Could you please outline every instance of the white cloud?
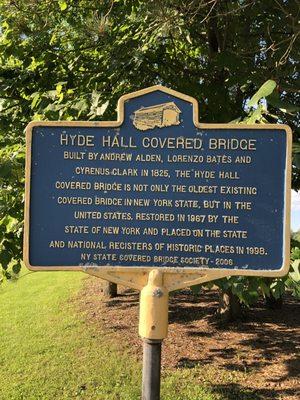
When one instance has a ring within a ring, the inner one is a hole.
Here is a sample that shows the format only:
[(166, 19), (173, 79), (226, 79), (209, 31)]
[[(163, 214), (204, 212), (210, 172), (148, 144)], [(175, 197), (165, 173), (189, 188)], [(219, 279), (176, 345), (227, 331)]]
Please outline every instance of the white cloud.
[(291, 206), (293, 211), (300, 211), (300, 192), (295, 192), (297, 191), (292, 190), (291, 199)]

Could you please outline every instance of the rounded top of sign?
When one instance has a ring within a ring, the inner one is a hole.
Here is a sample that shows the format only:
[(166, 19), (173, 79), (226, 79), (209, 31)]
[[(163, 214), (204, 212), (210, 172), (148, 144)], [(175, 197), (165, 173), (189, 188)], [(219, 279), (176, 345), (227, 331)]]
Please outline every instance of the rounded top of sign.
[(196, 99), (190, 96), (177, 91), (166, 87), (161, 85), (154, 85), (143, 89), (123, 95), (120, 97), (119, 102), (124, 102), (130, 99), (146, 95), (150, 93), (159, 91), (170, 95), (194, 104), (198, 106), (198, 103)]
[(135, 128), (141, 131), (145, 131), (149, 129), (180, 125), (186, 120), (193, 121), (194, 125), (199, 125), (198, 110), (198, 103), (196, 99), (192, 97), (161, 85), (156, 85), (143, 89), (121, 96), (118, 102), (118, 121), (120, 122), (130, 118)]

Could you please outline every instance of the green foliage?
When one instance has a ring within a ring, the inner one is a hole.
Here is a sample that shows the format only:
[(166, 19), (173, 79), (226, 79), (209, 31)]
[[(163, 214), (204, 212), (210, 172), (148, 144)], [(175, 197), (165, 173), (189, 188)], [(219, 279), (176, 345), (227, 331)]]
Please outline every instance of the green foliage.
[(300, 143), (293, 143), (293, 162), (294, 168), (300, 171)]
[(241, 303), (249, 307), (257, 301), (260, 295), (264, 297), (269, 297), (271, 296), (277, 299), (284, 295), (287, 289), (294, 297), (300, 298), (300, 248), (296, 247), (291, 249), (291, 256), (290, 254), (291, 263), (289, 272), (286, 276), (279, 278), (247, 277), (236, 277), (236, 276), (224, 278), (203, 284), (204, 285), (195, 285), (191, 287), (194, 294), (197, 295), (201, 292), (203, 286), (210, 290), (213, 286), (217, 286), (221, 291), (226, 292), (230, 291), (238, 297)]
[(294, 261), (300, 259), (300, 247), (293, 247), (291, 251), (291, 261)]
[(5, 278), (10, 279), (16, 276), (20, 270), (21, 266), (21, 245), (23, 225), (23, 199), (24, 169), (24, 149), (22, 145), (14, 144), (8, 144), (0, 150), (0, 240), (0, 262), (1, 266), (0, 277), (0, 282)]
[(288, 275), (286, 280), (284, 280), (285, 286), (287, 289), (291, 290), (294, 296), (300, 298), (300, 248), (298, 247), (294, 247), (296, 248), (292, 248), (291, 255), (291, 267)]
[(291, 292), (294, 297), (300, 298), (300, 269), (299, 271), (300, 265), (300, 249), (296, 247), (292, 249), (291, 254), (291, 264), (289, 272), (286, 277), (274, 279), (270, 281), (269, 287), (272, 294), (275, 299), (277, 299), (282, 296), (287, 289)]
[(259, 101), (263, 98), (267, 97), (268, 96), (273, 93), (273, 92), (276, 87), (277, 86), (275, 81), (273, 80), (267, 80), (252, 97), (249, 101), (248, 103), (248, 107), (250, 107), (257, 106)]
[(114, 119), (117, 99), (125, 93), (160, 83), (197, 98), (200, 105), (200, 119), (204, 122), (228, 122), (236, 120), (248, 123), (261, 122), (280, 122), (289, 124), (294, 131), (293, 188), (300, 188), (299, 149), (299, 80), (298, 65), (299, 43), (297, 39), (296, 21), (297, 9), (295, 2), (265, 0), (238, 2), (231, 0), (212, 4), (206, 1), (188, 2), (163, 0), (146, 2), (121, 0), (94, 2), (83, 0), (34, 1), (30, 0), (0, 0), (0, 142), (1, 146), (0, 163), (0, 230), (1, 264), (4, 277), (11, 277), (21, 259), (23, 207), (24, 129), (30, 120), (81, 120)]
[(62, 11), (66, 10), (68, 6), (66, 1), (60, 0), (58, 1), (61, 12)]
[(284, 282), (286, 288), (292, 290), (293, 295), (299, 298), (300, 298), (300, 269), (299, 271), (300, 265), (300, 259), (298, 259), (293, 261), (291, 265), (291, 269), (287, 278)]
[[(286, 289), (290, 290), (294, 296), (300, 298), (300, 282), (298, 273), (299, 267), (299, 263), (294, 256), (297, 255), (300, 259), (300, 254), (297, 253), (297, 249), (291, 248), (291, 259), (293, 262), (288, 275), (281, 278), (271, 279), (251, 277), (234, 277), (226, 278), (216, 281), (216, 285), (223, 291), (229, 291), (238, 296), (240, 301), (248, 307), (258, 299), (260, 292), (265, 297), (273, 297), (278, 300), (285, 293)], [(271, 113), (268, 108), (270, 102), (269, 99), (271, 96), (271, 105), (274, 97), (274, 92), (276, 88), (276, 81), (269, 80), (264, 83), (252, 97), (246, 106), (249, 107), (248, 115), (242, 119), (241, 117), (237, 122), (250, 124), (259, 123), (268, 123), (270, 118), (278, 121), (279, 117)], [(275, 108), (277, 108), (277, 115), (280, 110), (285, 113), (293, 114), (300, 109), (296, 106), (283, 108), (282, 102), (277, 102)], [(298, 169), (297, 158), (300, 152), (299, 144), (295, 142), (293, 149), (294, 171)], [(294, 241), (297, 241), (298, 236), (292, 235), (292, 247)]]
[[(252, 97), (247, 104), (248, 114), (243, 118), (238, 119), (236, 122), (240, 122), (250, 124), (258, 123), (281, 122), (279, 116), (279, 112), (287, 113), (293, 115), (300, 111), (300, 107), (295, 105), (287, 104), (279, 100), (278, 95), (275, 91), (276, 87), (276, 82), (272, 80), (269, 80), (264, 83)], [(293, 157), (295, 158), (300, 148), (298, 143), (293, 143)], [(268, 106), (273, 107), (276, 111), (276, 115), (271, 112), (268, 108)], [(296, 161), (293, 165), (297, 168), (299, 167)]]
[[(294, 248), (300, 247), (300, 230), (296, 231), (298, 232), (292, 232), (291, 235), (291, 247)], [(300, 254), (299, 257), (297, 258), (300, 258)]]

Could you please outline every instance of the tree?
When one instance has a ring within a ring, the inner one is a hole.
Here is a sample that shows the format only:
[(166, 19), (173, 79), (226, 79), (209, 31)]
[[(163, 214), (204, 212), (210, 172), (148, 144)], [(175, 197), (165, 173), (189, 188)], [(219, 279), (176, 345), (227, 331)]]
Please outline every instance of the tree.
[(103, 281), (102, 289), (104, 297), (112, 298), (117, 296), (117, 285), (114, 283), (106, 281)]
[[(19, 271), (21, 256), (23, 206), (24, 128), (30, 120), (115, 119), (115, 104), (122, 94), (159, 83), (197, 98), (200, 104), (200, 119), (204, 122), (238, 122), (246, 118), (253, 123), (266, 121), (287, 123), (294, 131), (293, 188), (300, 188), (299, 102), (298, 60), (299, 46), (298, 1), (282, 0), (225, 0), (175, 1), (165, 0), (144, 2), (119, 0), (92, 2), (85, 0), (38, 1), (34, 0), (0, 0), (1, 29), (0, 44), (0, 141), (1, 145), (0, 164), (0, 250), (3, 275), (9, 277)], [(248, 100), (267, 81), (276, 82), (265, 103), (258, 98), (252, 109), (247, 107)], [(249, 287), (249, 279), (243, 278), (245, 287)]]
[(295, 247), (300, 247), (300, 228), (298, 231), (291, 234), (292, 240), (294, 245), (292, 246)]

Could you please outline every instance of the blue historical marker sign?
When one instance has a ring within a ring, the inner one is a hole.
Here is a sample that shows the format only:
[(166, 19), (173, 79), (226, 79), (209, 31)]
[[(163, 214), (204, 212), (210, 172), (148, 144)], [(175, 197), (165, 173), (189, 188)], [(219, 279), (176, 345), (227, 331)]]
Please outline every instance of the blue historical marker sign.
[(198, 105), (194, 99), (161, 86), (156, 86), (121, 97), (119, 104), (119, 120), (112, 122), (34, 122), (29, 124), (27, 131), (27, 159), (24, 257), (27, 266), (32, 269), (80, 269), (86, 265), (95, 265), (113, 269), (117, 267), (150, 268), (156, 267), (179, 271), (228, 270), (237, 274), (274, 276), (286, 273), (288, 267), (289, 238), (290, 177), (291, 133), (288, 127), (281, 125), (207, 125), (198, 123)]

